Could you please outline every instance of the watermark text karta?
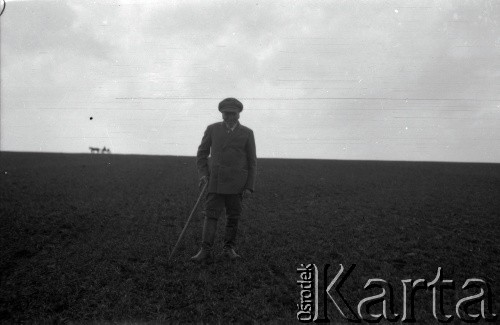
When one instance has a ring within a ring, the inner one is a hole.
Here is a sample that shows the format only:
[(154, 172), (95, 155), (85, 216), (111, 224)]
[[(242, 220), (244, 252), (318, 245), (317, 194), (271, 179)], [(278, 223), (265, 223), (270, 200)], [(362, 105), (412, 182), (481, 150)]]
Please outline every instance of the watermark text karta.
[[(371, 292), (375, 289), (379, 291), (375, 294), (367, 296), (360, 300), (355, 307), (349, 303), (350, 299), (346, 299), (348, 292), (342, 291), (342, 287), (354, 270), (356, 265), (351, 265), (346, 271), (342, 263), (333, 280), (329, 281), (328, 276), (328, 269), (330, 265), (326, 264), (323, 269), (322, 289), (320, 290), (319, 271), (316, 264), (302, 264), (296, 269), (299, 274), (300, 300), (298, 304), (297, 319), (302, 322), (329, 322), (328, 309), (328, 304), (333, 303), (334, 309), (343, 318), (351, 322), (379, 322), (383, 319), (392, 322), (416, 322), (415, 311), (415, 296), (418, 291), (429, 292), (429, 296), (432, 300), (432, 316), (440, 322), (450, 322), (456, 317), (460, 320), (468, 322), (476, 322), (482, 319), (489, 322), (497, 321), (497, 315), (493, 311), (493, 295), (490, 284), (479, 278), (468, 278), (460, 288), (467, 295), (457, 301), (454, 310), (444, 310), (445, 290), (453, 291), (457, 289), (453, 280), (444, 278), (441, 267), (437, 269), (436, 276), (429, 282), (424, 279), (401, 279), (402, 291), (401, 296), (395, 294), (391, 283), (381, 278), (369, 278), (362, 289)], [(397, 300), (401, 301), (402, 313), (395, 312), (395, 304)], [(474, 307), (475, 312), (470, 310)]]

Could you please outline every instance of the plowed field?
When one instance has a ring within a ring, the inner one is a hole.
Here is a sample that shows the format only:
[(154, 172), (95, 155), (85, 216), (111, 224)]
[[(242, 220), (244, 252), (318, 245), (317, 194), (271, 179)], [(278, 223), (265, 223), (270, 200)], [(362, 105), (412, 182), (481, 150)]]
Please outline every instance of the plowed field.
[[(169, 264), (168, 257), (198, 196), (195, 157), (15, 153), (1, 152), (0, 157), (0, 274), (0, 320), (88, 321), (99, 320), (118, 322), (160, 320), (176, 322), (219, 321), (295, 322), (300, 290), (296, 268), (301, 264), (314, 263), (322, 270), (324, 264), (331, 264), (329, 278), (333, 278), (342, 263), (346, 268), (355, 263), (356, 267), (341, 289), (353, 309), (362, 298), (371, 295), (363, 287), (369, 278), (381, 278), (393, 284), (395, 309), (401, 313), (403, 292), (401, 280), (422, 278), (432, 282), (440, 266), (444, 278), (455, 280), (455, 290), (445, 294), (445, 312), (454, 314), (456, 302), (468, 292), (461, 289), (466, 278), (480, 278), (489, 283), (494, 294), (493, 310), (500, 314), (500, 164), (493, 164), (259, 159), (256, 193), (245, 201), (237, 248), (243, 259), (235, 263), (219, 260), (210, 265), (194, 265), (188, 259), (198, 251), (203, 215), (200, 209), (195, 215), (173, 262)], [(415, 315), (418, 322), (436, 322), (432, 314), (432, 293), (423, 291), (416, 295)], [(219, 220), (216, 253), (221, 251), (224, 219)], [(343, 321), (339, 313), (330, 303), (329, 307), (330, 321)]]

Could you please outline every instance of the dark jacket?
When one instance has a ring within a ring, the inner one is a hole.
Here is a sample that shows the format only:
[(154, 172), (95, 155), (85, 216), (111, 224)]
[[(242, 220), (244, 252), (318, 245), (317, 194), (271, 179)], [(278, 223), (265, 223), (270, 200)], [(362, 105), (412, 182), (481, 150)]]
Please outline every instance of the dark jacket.
[[(245, 188), (254, 191), (254, 187), (256, 175), (256, 149), (253, 131), (250, 129), (238, 123), (234, 131), (228, 132), (229, 130), (224, 122), (218, 122), (208, 126), (205, 132), (197, 152), (197, 164), (198, 172), (200, 177), (205, 176), (209, 176), (208, 193), (231, 194), (237, 194), (242, 193)], [(209, 154), (211, 157), (209, 166), (208, 159)]]

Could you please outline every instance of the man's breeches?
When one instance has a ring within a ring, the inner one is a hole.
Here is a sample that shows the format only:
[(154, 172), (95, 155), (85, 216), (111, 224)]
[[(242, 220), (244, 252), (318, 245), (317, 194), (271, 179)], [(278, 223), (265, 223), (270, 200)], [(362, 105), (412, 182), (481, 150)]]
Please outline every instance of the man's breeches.
[(242, 194), (226, 194), (208, 193), (206, 201), (206, 220), (216, 223), (225, 207), (227, 218), (224, 239), (224, 247), (231, 248), (235, 247), (238, 228), (238, 223), (242, 210)]
[(208, 193), (206, 200), (206, 208), (207, 218), (218, 220), (221, 213), (224, 208), (226, 209), (227, 219), (227, 226), (231, 227), (236, 225), (241, 215), (242, 211), (242, 194), (226, 194)]

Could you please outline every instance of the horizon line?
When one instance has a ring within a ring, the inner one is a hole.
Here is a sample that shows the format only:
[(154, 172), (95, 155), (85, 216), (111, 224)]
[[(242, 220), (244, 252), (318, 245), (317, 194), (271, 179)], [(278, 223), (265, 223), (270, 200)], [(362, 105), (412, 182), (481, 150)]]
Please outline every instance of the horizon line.
[[(319, 158), (287, 157), (257, 157), (258, 160), (312, 160), (333, 161), (380, 162), (427, 163), (443, 163), (466, 164), (500, 164), (500, 162), (484, 161), (462, 161), (440, 160), (402, 160), (380, 159), (350, 159), (328, 158)], [(42, 151), (24, 151), (0, 150), (0, 154), (4, 153), (23, 154), (48, 154), (71, 155), (84, 155), (113, 156), (111, 155), (120, 156), (145, 156), (168, 157), (191, 158), (196, 158), (196, 156), (185, 155), (161, 154), (130, 153), (114, 153), (102, 154), (104, 153), (93, 154), (86, 152), (64, 152)]]

